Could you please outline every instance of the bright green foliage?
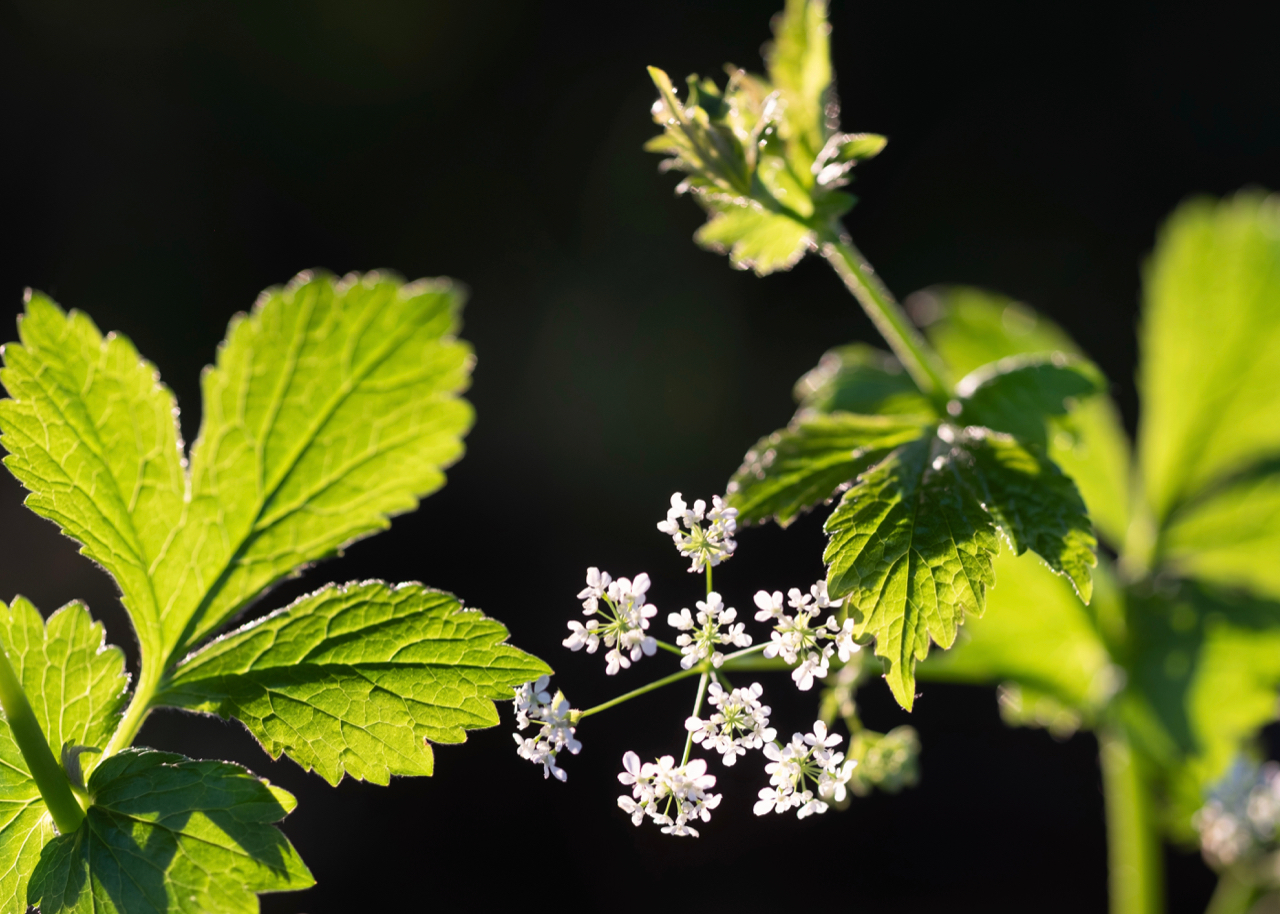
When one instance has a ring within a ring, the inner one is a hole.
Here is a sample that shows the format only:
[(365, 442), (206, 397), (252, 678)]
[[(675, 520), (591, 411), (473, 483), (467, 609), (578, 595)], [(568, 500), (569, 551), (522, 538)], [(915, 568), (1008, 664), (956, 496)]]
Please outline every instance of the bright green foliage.
[(283, 752), (335, 785), (345, 775), (386, 785), (391, 775), (431, 775), (434, 762), (429, 741), (455, 744), (465, 740), (465, 730), (497, 725), (493, 701), (509, 697), (514, 687), (551, 671), (540, 661), (505, 644), (507, 629), (473, 610), (464, 610), (454, 596), (410, 583), (393, 588), (377, 581), (327, 587), (209, 644), (181, 664), (156, 702), (242, 720), (274, 759)]
[(127, 750), (101, 764), (88, 783), (94, 799), (83, 828), (50, 842), (31, 879), (30, 896), (44, 914), (165, 914), (257, 914), (256, 893), (307, 888), (315, 881), (287, 839), (273, 825), (295, 806), (292, 797), (233, 764), (215, 761), (194, 761), (177, 755), (146, 750)]
[(836, 413), (799, 416), (793, 424), (761, 440), (746, 456), (743, 464), (726, 488), (744, 523), (772, 519), (785, 528), (804, 511), (823, 503), (894, 448), (919, 439), (923, 424), (909, 419)]
[(962, 405), (959, 421), (1008, 433), (1043, 449), (1047, 447), (1046, 419), (1067, 415), (1077, 400), (1102, 392), (1106, 383), (1099, 371), (1088, 362), (1058, 352), (1047, 355), (1010, 356), (994, 364), (982, 367), (961, 379), (955, 388)]
[(1096, 570), (1093, 601), (1085, 607), (1068, 582), (1028, 555), (1019, 557), (1003, 548), (993, 564), (996, 586), (988, 591), (986, 611), (982, 619), (964, 627), (956, 649), (934, 656), (919, 668), (922, 679), (963, 682), (1015, 681), (1021, 688), (1026, 709), (1030, 709), (1036, 692), (1085, 717), (1087, 723), (1121, 685), (1119, 671), (1112, 666), (1102, 632), (1119, 617), (1121, 596), (1105, 565)]
[(378, 530), (444, 483), (443, 468), (459, 458), (473, 412), (461, 397), (473, 362), (469, 346), (455, 338), (463, 294), (446, 279), (405, 284), (393, 276), (371, 273), (343, 278), (306, 274), (261, 296), (251, 314), (236, 317), (203, 383), (202, 428), (186, 466), (173, 397), (124, 336), (100, 333), (89, 319), (33, 292), (0, 376), (12, 398), (0, 402), (0, 441), (10, 452), (4, 461), (30, 491), (26, 504), (54, 521), (117, 580), (142, 652), (139, 681), (129, 696), (121, 656), (77, 603), (43, 620), (21, 597), (0, 610), (0, 636), (54, 756), (61, 755), (63, 774), (89, 805), (84, 823), (56, 839), (44, 801), (8, 725), (0, 728), (0, 914), (19, 914), (38, 899), (43, 911), (212, 912), (257, 911), (256, 892), (306, 887), (312, 878), (273, 823), (292, 809), (293, 799), (233, 765), (127, 750), (152, 707), (170, 704), (239, 718), (275, 757), (284, 753), (336, 784), (345, 774), (385, 784), (391, 775), (432, 773), (432, 742), (461, 743), (467, 730), (497, 723), (493, 700), (509, 697), (514, 686), (549, 671), (540, 661), (504, 644), (506, 629), (448, 596), (415, 584), (392, 588), (376, 582), (322, 590), (185, 657), (276, 582)]
[[(915, 294), (911, 300), (926, 323), (925, 334), (957, 377), (973, 373), (982, 366), (1007, 358), (1057, 352), (1079, 357), (1081, 351), (1063, 331), (1045, 317), (1004, 296), (969, 287), (939, 287)], [(1123, 543), (1128, 528), (1131, 496), (1130, 471), (1130, 447), (1116, 407), (1108, 396), (1093, 396), (1075, 401), (1069, 415), (1049, 420), (1049, 456), (1076, 483), (1100, 535), (1116, 547)]]
[(1154, 519), (1163, 522), (1177, 505), (1226, 475), (1246, 470), (1256, 463), (1280, 455), (1280, 259), (1280, 200), (1247, 192), (1221, 204), (1201, 198), (1182, 206), (1165, 226), (1145, 275), (1145, 309), (1140, 339), (1142, 358), (1139, 380), (1143, 409), (1140, 426), (1140, 462)]
[(825, 412), (841, 411), (869, 415), (908, 415), (935, 418), (935, 413), (931, 404), (920, 392), (911, 378), (891, 354), (865, 344), (857, 343), (830, 350), (822, 356), (817, 366), (808, 372), (796, 383), (793, 393), (802, 410), (810, 409)]
[[(29, 699), (43, 732), (57, 755), (63, 745), (102, 748), (117, 724), (127, 683), (122, 653), (117, 648), (105, 646), (102, 625), (93, 622), (82, 604), (69, 604), (51, 616), (47, 624), (29, 601), (17, 596), (9, 607), (0, 602), (0, 641)], [(22, 914), (26, 911), (25, 886), (42, 848), (53, 836), (53, 825), (37, 787), (8, 727), (0, 727), (0, 914)], [(88, 755), (86, 768), (95, 756)]]
[(838, 220), (854, 203), (853, 197), (837, 189), (849, 182), (849, 171), (858, 162), (875, 156), (885, 145), (884, 137), (866, 134), (845, 134), (838, 132), (838, 107), (833, 90), (825, 3), (814, 0), (789, 0), (785, 11), (775, 20), (775, 41), (765, 48), (768, 79), (728, 66), (729, 82), (722, 92), (712, 81), (689, 76), (687, 98), (681, 103), (666, 73), (649, 68), (660, 95), (652, 116), (665, 132), (645, 145), (648, 150), (668, 156), (663, 166), (688, 173), (678, 190), (693, 193), (711, 217), (694, 237), (704, 247), (728, 253), (734, 267), (753, 270), (759, 275), (790, 268), (825, 237), (837, 233)]

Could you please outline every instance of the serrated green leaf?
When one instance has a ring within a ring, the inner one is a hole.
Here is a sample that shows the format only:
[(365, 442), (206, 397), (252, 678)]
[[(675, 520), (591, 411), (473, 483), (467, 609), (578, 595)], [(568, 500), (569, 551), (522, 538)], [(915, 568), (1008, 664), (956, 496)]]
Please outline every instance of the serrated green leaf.
[(819, 364), (804, 375), (795, 385), (793, 395), (802, 410), (829, 412), (841, 411), (869, 415), (907, 415), (935, 417), (935, 411), (896, 358), (889, 353), (862, 343), (856, 343), (830, 350), (821, 357)]
[(997, 526), (1018, 554), (1032, 548), (1056, 572), (1067, 576), (1086, 603), (1090, 596), (1095, 544), (1083, 505), (1073, 485), (1052, 463), (1006, 435), (982, 429), (961, 430), (945, 425), (891, 452), (882, 462), (860, 476), (824, 525), (830, 539), (824, 557), (828, 564), (828, 588), (833, 596), (849, 596), (851, 607), (857, 610), (857, 633), (876, 637), (876, 654), (886, 660), (886, 679), (899, 702), (910, 711), (914, 697), (914, 663), (928, 655), (930, 641), (948, 649), (966, 613), (982, 615), (986, 589), (993, 581), (991, 561), (999, 546), (991, 525)]
[(961, 421), (1014, 435), (1024, 442), (1048, 448), (1046, 419), (1067, 415), (1080, 399), (1105, 391), (1105, 380), (1095, 366), (1085, 360), (1059, 352), (1050, 354), (1034, 354), (1010, 356), (972, 371), (957, 383), (956, 394), (959, 399)]
[(738, 509), (740, 522), (749, 523), (772, 519), (784, 527), (790, 524), (798, 515), (829, 499), (892, 449), (921, 437), (922, 422), (896, 418), (835, 413), (800, 416), (792, 425), (760, 440), (748, 453), (726, 489), (730, 504)]
[(909, 711), (914, 703), (914, 663), (927, 657), (931, 640), (944, 648), (950, 647), (966, 612), (981, 615), (986, 587), (993, 583), (991, 559), (999, 546), (989, 518), (957, 477), (949, 444), (929, 433), (894, 451), (850, 488), (823, 527), (831, 539), (823, 556), (828, 565), (828, 588), (833, 597), (847, 595), (850, 608), (856, 610), (857, 635), (874, 635), (876, 655), (886, 660), (885, 676), (897, 701)]
[(25, 313), (19, 320), (20, 345), (5, 345), (1, 379), (11, 398), (0, 402), (0, 442), (8, 452), (3, 462), (31, 493), (24, 503), (82, 544), (82, 552), (107, 570), (117, 581), (144, 651), (162, 650), (160, 617), (166, 594), (156, 592), (151, 574), (183, 516), (185, 483), (172, 394), (159, 383), (155, 367), (142, 359), (127, 338), (116, 334), (102, 335), (87, 316), (78, 312), (65, 313), (40, 293), (29, 293)]
[[(28, 600), (17, 596), (9, 606), (0, 603), (0, 640), (55, 756), (64, 745), (101, 748), (117, 726), (127, 681), (121, 650), (105, 645), (102, 625), (93, 621), (82, 604), (72, 603), (56, 611), (46, 623)], [(25, 886), (43, 846), (54, 837), (53, 823), (8, 726), (0, 722), (0, 914), (23, 914), (27, 907)]]
[[(907, 301), (917, 319), (926, 324), (924, 332), (957, 378), (1006, 358), (1033, 353), (1060, 352), (1075, 356), (1082, 355), (1076, 345), (1058, 326), (1026, 306), (1003, 296), (969, 286), (935, 287), (915, 294)], [(1121, 546), (1129, 526), (1131, 457), (1128, 439), (1113, 401), (1107, 396), (1092, 396), (1077, 404), (1069, 416), (1049, 422), (1049, 456), (1078, 486), (1098, 530), (1112, 545)]]
[(783, 139), (790, 146), (788, 157), (795, 172), (809, 175), (812, 184), (812, 165), (834, 131), (829, 124), (837, 118), (836, 100), (831, 89), (833, 74), (830, 60), (829, 33), (825, 0), (787, 0), (785, 8), (773, 21), (774, 40), (765, 47), (763, 52), (770, 81), (779, 94), (784, 111), (779, 126)]
[(1269, 464), (1230, 480), (1227, 484), (1185, 504), (1173, 514), (1163, 534), (1161, 551), (1168, 566), (1182, 575), (1220, 584), (1247, 588), (1261, 596), (1280, 601), (1280, 496), (1280, 470)]
[(219, 639), (183, 661), (157, 702), (242, 720), (274, 759), (282, 753), (336, 785), (345, 774), (385, 785), (392, 775), (430, 775), (433, 767), (432, 743), (464, 742), (465, 731), (499, 723), (493, 701), (510, 697), (514, 687), (551, 671), (544, 663), (506, 644), (507, 629), (473, 610), (464, 610), (454, 596), (413, 584), (392, 588), (378, 581), (323, 589)]
[(1213, 481), (1280, 454), (1280, 302), (1280, 198), (1244, 192), (1226, 201), (1194, 200), (1179, 207), (1162, 230), (1144, 276), (1145, 312), (1140, 335), (1141, 365), (1138, 379), (1143, 409), (1140, 425), (1140, 459), (1147, 497), (1157, 522), (1162, 522), (1177, 505)]
[(816, 233), (807, 223), (787, 214), (767, 210), (762, 207), (749, 203), (743, 206), (715, 206), (708, 220), (694, 235), (695, 241), (703, 247), (718, 253), (726, 253), (735, 269), (752, 270), (760, 277), (779, 270), (789, 270), (809, 251), (816, 248)]
[(1191, 814), (1202, 805), (1207, 790), (1220, 779), (1258, 728), (1276, 719), (1276, 693), (1280, 683), (1280, 604), (1188, 583), (1170, 585), (1174, 590), (1130, 593), (1131, 656), (1126, 661), (1130, 681), (1118, 704), (1123, 721), (1147, 754), (1160, 763), (1168, 780), (1167, 789), (1172, 805), (1170, 826), (1177, 837), (1192, 837)]
[(993, 563), (995, 586), (987, 592), (985, 611), (981, 618), (967, 621), (953, 650), (933, 655), (916, 669), (921, 680), (992, 684), (1011, 681), (1023, 688), (1026, 698), (1035, 692), (1050, 697), (1088, 722), (1122, 683), (1122, 676), (1112, 664), (1098, 620), (1120, 617), (1122, 599), (1105, 568), (1098, 568), (1094, 598), (1088, 608), (1080, 602), (1070, 583), (1046, 568), (1041, 560), (1003, 548)]
[(107, 760), (94, 772), (88, 787), (94, 799), (84, 823), (76, 832), (56, 838), (46, 847), (29, 885), (28, 900), (46, 914), (255, 914), (259, 909), (256, 893), (303, 889), (315, 882), (287, 839), (272, 825), (285, 817), (284, 794), (233, 763), (194, 760), (167, 753), (130, 749)]
[(83, 314), (65, 315), (44, 297), (32, 296), (19, 345), (7, 346), (3, 380), (13, 399), (0, 403), (0, 440), (11, 452), (5, 461), (31, 491), (27, 504), (56, 522), (117, 579), (143, 646), (145, 676), (156, 678), (166, 659), (175, 659), (254, 600), (272, 583), (388, 525), (390, 516), (414, 509), (419, 499), (444, 483), (441, 469), (457, 459), (473, 413), (457, 395), (466, 385), (471, 362), (470, 348), (455, 339), (462, 294), (445, 280), (404, 284), (394, 277), (372, 273), (343, 279), (305, 274), (287, 287), (264, 292), (251, 315), (234, 319), (215, 366), (205, 374), (202, 431), (192, 451), (189, 479), (182, 473), (172, 397), (124, 337), (101, 334)]

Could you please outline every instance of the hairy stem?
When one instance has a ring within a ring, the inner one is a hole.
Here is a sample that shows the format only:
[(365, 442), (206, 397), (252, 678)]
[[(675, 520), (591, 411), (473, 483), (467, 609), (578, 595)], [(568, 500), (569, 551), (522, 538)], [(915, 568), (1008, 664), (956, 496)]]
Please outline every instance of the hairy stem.
[(85, 812), (72, 790), (69, 780), (55, 758), (4, 649), (0, 643), (0, 703), (16, 743), (58, 830), (63, 834), (69, 834), (77, 830), (84, 819)]
[(1155, 821), (1147, 767), (1122, 730), (1114, 724), (1100, 731), (1099, 736), (1107, 825), (1109, 860), (1110, 914), (1160, 914), (1164, 910), (1163, 865), (1160, 842)]
[(951, 389), (940, 360), (875, 273), (865, 258), (846, 235), (829, 230), (820, 236), (821, 253), (856, 298), (921, 391), (944, 413), (951, 394)]

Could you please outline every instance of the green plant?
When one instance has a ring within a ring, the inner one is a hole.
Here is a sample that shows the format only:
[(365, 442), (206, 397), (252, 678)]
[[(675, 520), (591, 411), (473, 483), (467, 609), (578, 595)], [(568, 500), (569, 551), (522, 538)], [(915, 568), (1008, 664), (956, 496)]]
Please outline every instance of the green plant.
[[(694, 741), (723, 754), (726, 765), (755, 747), (765, 750), (771, 779), (755, 811), (817, 813), (875, 785), (894, 790), (914, 780), (915, 733), (869, 734), (859, 722), (854, 694), (870, 668), (859, 647), (872, 645), (896, 701), (911, 711), (921, 678), (997, 684), (1006, 721), (1066, 733), (1085, 726), (1098, 733), (1107, 808), (1113, 914), (1147, 914), (1164, 908), (1160, 838), (1196, 842), (1222, 876), (1212, 912), (1243, 912), (1280, 882), (1280, 770), (1257, 767), (1256, 732), (1275, 717), (1280, 674), (1280, 374), (1280, 201), (1259, 193), (1186, 203), (1165, 226), (1146, 272), (1140, 384), (1143, 409), (1135, 456), (1101, 373), (1059, 328), (1024, 306), (989, 292), (960, 287), (925, 290), (911, 300), (921, 331), (883, 286), (839, 222), (855, 201), (844, 189), (856, 167), (886, 146), (880, 136), (840, 132), (822, 0), (788, 0), (765, 51), (766, 77), (729, 66), (726, 86), (692, 75), (682, 101), (665, 72), (649, 69), (660, 96), (652, 111), (663, 132), (648, 143), (709, 216), (695, 240), (761, 276), (789, 268), (811, 251), (826, 259), (878, 329), (892, 352), (857, 344), (832, 350), (795, 386), (799, 409), (789, 424), (758, 441), (711, 508), (676, 497), (661, 529), (707, 578), (707, 600), (667, 619), (682, 634), (674, 646), (649, 635), (648, 575), (614, 581), (593, 567), (581, 597), (589, 623), (570, 622), (570, 649), (610, 647), (608, 674), (663, 649), (682, 656), (681, 670), (584, 712), (543, 691), (516, 704), (561, 729), (536, 760), (551, 764), (581, 719), (690, 676), (700, 677), (682, 760), (667, 756), (647, 765), (628, 752), (620, 779), (632, 792), (618, 801), (638, 825), (647, 815), (672, 834), (686, 834), (721, 801), (705, 762), (689, 759)], [(774, 521), (785, 527), (803, 512), (834, 501), (825, 523), (827, 577), (804, 595), (759, 592), (756, 619), (772, 626), (769, 643), (756, 644), (712, 585), (712, 567), (735, 555), (737, 523)], [(778, 742), (759, 686), (733, 689), (727, 677), (764, 669), (789, 669), (801, 690), (827, 679), (813, 731)], [(838, 718), (851, 732), (848, 760), (827, 728)], [(717, 708), (704, 720), (704, 698)]]
[(46, 620), (21, 596), (0, 609), (0, 699), (8, 724), (0, 733), (0, 910), (147, 912), (251, 912), (259, 909), (255, 893), (306, 888), (313, 877), (275, 824), (294, 807), (292, 796), (238, 766), (131, 747), (150, 711), (168, 706), (240, 720), (274, 759), (283, 754), (335, 784), (347, 776), (385, 785), (392, 775), (431, 775), (434, 743), (462, 743), (466, 730), (498, 723), (493, 701), (548, 668), (505, 642), (506, 629), (448, 594), (414, 583), (393, 586), (377, 581), (330, 585), (230, 632), (214, 637), (279, 581), (381, 529), (444, 483), (443, 469), (460, 457), (473, 410), (459, 395), (469, 382), (470, 347), (455, 338), (463, 294), (446, 279), (405, 283), (385, 273), (343, 277), (307, 274), (262, 294), (251, 314), (234, 317), (214, 367), (205, 370), (201, 433), (188, 454), (180, 438), (174, 397), (124, 336), (100, 333), (88, 317), (29, 292), (18, 343), (5, 347), (0, 425), (6, 465), (30, 491), (26, 505), (54, 522), (117, 581), (138, 642), (141, 668), (131, 688), (122, 657), (82, 604), (69, 604)]

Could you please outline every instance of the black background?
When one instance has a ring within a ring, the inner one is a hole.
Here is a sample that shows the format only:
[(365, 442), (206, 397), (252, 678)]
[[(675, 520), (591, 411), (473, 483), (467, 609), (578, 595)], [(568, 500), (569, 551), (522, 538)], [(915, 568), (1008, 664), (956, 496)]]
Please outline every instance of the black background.
[[(480, 356), (471, 395), (480, 419), (446, 487), (386, 533), (278, 588), (259, 608), (270, 609), (332, 579), (416, 579), (451, 590), (509, 624), (514, 642), (549, 659), (576, 706), (594, 704), (668, 664), (660, 658), (606, 681), (601, 658), (572, 655), (559, 646), (587, 565), (629, 575), (647, 569), (662, 615), (692, 601), (700, 587), (655, 528), (674, 489), (694, 498), (720, 491), (747, 446), (790, 416), (789, 385), (832, 344), (875, 337), (869, 323), (821, 262), (761, 281), (691, 244), (701, 215), (639, 146), (652, 132), (647, 62), (678, 76), (731, 61), (754, 68), (777, 0), (630, 3), (348, 2), (211, 4), (52, 2), (0, 5), (0, 215), (0, 302), (16, 316), (28, 284), (130, 336), (177, 393), (187, 441), (199, 426), (198, 380), (233, 312), (304, 267), (456, 276), (472, 289), (465, 332)], [(143, 729), (142, 742), (203, 757), (235, 758), (298, 794), (300, 807), (283, 826), (320, 881), (309, 893), (264, 897), (265, 912), (412, 911), (452, 903), (628, 910), (667, 905), (821, 905), (861, 911), (1093, 911), (1105, 908), (1105, 843), (1095, 742), (1002, 728), (991, 690), (927, 685), (911, 719), (924, 739), (921, 787), (803, 822), (755, 820), (749, 806), (764, 777), (754, 762), (721, 779), (726, 799), (696, 842), (634, 828), (614, 805), (622, 752), (678, 752), (690, 690), (652, 696), (585, 725), (564, 786), (515, 757), (508, 725), (438, 750), (436, 778), (332, 788), (288, 762), (270, 763), (239, 725), (160, 712)], [(1280, 186), (1280, 81), (1271, 26), (1221, 6), (1177, 12), (1154, 4), (927, 4), (838, 2), (831, 16), (845, 127), (888, 134), (887, 152), (859, 170), (849, 231), (899, 295), (942, 280), (986, 285), (1023, 299), (1061, 323), (1108, 372), (1130, 428), (1139, 409), (1133, 383), (1140, 270), (1158, 222), (1186, 195)], [(19, 486), (0, 478), (0, 597), (22, 592), (46, 610), (84, 598), (117, 641), (134, 649), (111, 582), (49, 524), (22, 509)], [(820, 576), (820, 517), (807, 517), (788, 531), (748, 530), (717, 582), (731, 603), (746, 607), (754, 590), (805, 584)], [(1213, 879), (1194, 854), (1169, 852), (1171, 911), (1201, 911)], [(781, 731), (804, 726), (813, 710), (783, 679), (765, 681)], [(876, 681), (863, 692), (867, 723), (882, 730), (908, 720)]]

